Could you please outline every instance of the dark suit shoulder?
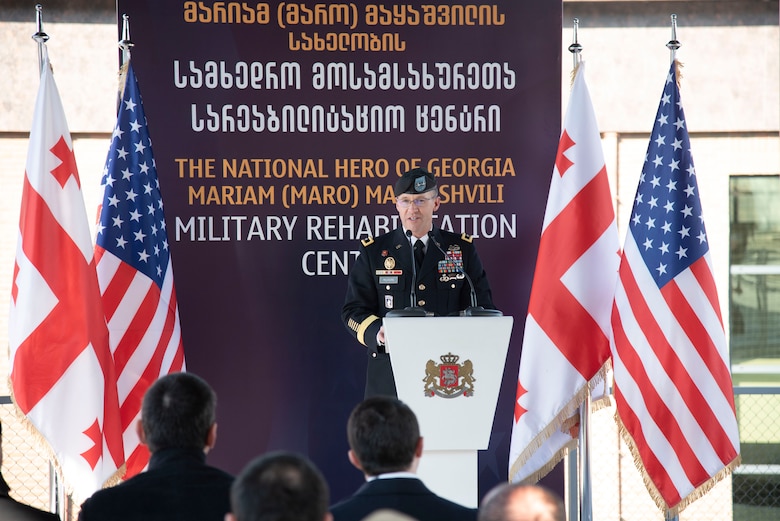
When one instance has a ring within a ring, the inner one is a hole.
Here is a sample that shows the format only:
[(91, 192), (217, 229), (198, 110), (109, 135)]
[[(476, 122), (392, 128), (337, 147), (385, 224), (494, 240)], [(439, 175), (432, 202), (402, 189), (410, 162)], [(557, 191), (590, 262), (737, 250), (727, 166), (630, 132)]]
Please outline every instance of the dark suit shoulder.
[(475, 521), (477, 517), (477, 511), (436, 495), (419, 480), (415, 479), (398, 478), (396, 479), (379, 479), (366, 483), (351, 497), (332, 506), (330, 510), (334, 517), (334, 521), (359, 521), (376, 510), (387, 508), (393, 509), (412, 517), (418, 521), (437, 521), (443, 519), (450, 521)]
[(79, 516), (80, 521), (96, 521), (102, 519), (111, 519), (117, 521), (138, 519), (142, 514), (145, 520), (164, 520), (177, 518), (195, 520), (223, 519), (225, 513), (229, 511), (229, 490), (234, 478), (228, 473), (219, 469), (205, 465), (164, 465), (143, 472), (124, 482), (113, 487), (97, 491), (82, 504)]

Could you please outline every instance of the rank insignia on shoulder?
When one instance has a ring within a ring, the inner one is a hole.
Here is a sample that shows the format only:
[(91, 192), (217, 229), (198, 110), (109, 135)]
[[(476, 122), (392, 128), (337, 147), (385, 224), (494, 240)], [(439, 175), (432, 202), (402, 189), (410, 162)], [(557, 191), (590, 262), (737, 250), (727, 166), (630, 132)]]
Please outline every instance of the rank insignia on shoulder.
[(462, 240), (466, 242), (471, 243), (473, 242), (473, 238), (469, 235), (465, 233), (462, 233), (461, 238)]
[(361, 242), (364, 248), (370, 245), (374, 242), (374, 238), (373, 237), (369, 237), (369, 238), (362, 240), (361, 241)]

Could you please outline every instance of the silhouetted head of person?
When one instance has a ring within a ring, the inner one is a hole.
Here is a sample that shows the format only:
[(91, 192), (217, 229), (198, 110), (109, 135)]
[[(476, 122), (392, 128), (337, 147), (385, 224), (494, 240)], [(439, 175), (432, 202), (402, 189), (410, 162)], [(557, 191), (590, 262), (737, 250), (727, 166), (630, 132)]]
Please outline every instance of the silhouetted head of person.
[(325, 479), (313, 463), (304, 456), (289, 452), (273, 452), (257, 458), (250, 462), (237, 477), (231, 488), (231, 513), (226, 519), (234, 521), (329, 521), (332, 517), (328, 511), (329, 501), (329, 490)]
[(375, 396), (367, 399), (356, 406), (351, 413), (347, 425), (348, 442), (350, 447), (350, 460), (367, 475), (374, 476), (384, 473), (415, 470), (413, 464), (422, 454), (422, 440), (417, 419), (414, 413), (406, 404), (395, 398), (384, 396)]
[(169, 374), (160, 378), (151, 385), (144, 396), (138, 430), (139, 436), (152, 452), (167, 448), (195, 448), (207, 450), (214, 446), (216, 435), (216, 394), (207, 382), (194, 374), (181, 372)]
[(502, 484), (490, 491), (483, 500), (478, 513), (478, 521), (565, 521), (565, 508), (563, 502), (559, 496), (545, 487), (538, 485)]

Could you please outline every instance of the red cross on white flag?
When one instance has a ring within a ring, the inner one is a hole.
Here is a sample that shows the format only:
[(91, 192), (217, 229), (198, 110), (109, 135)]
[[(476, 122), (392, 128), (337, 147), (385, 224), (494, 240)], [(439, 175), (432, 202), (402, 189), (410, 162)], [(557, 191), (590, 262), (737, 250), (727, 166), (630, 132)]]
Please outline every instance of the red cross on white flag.
[(18, 242), (13, 277), (9, 330), (12, 393), (14, 401), (31, 425), (48, 443), (55, 461), (62, 473), (65, 488), (73, 493), (77, 502), (89, 496), (115, 474), (124, 462), (114, 367), (96, 273), (89, 227), (70, 135), (58, 91), (46, 55), (44, 62), (30, 136), (21, 207)]

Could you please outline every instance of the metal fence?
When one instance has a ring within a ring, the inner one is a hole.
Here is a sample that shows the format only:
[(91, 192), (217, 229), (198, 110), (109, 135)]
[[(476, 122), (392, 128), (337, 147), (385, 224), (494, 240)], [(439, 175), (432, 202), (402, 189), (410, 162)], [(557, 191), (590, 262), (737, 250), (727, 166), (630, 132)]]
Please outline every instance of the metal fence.
[[(679, 521), (774, 521), (780, 518), (780, 387), (742, 387), (735, 387), (735, 403), (740, 430), (742, 463), (733, 474), (715, 485), (712, 490), (685, 509), (679, 516)], [(593, 519), (600, 521), (664, 521), (664, 516), (652, 500), (634, 463), (632, 455), (618, 433), (614, 419), (614, 406), (593, 414), (591, 430), (591, 476)]]
[(19, 419), (8, 396), (0, 396), (0, 420), (2, 424), (2, 468), (3, 476), (11, 488), (10, 495), (20, 501), (42, 509), (49, 510), (51, 485), (50, 480), (51, 473), (48, 455), (27, 428)]
[(740, 429), (742, 465), (736, 469), (732, 481), (732, 491), (735, 521), (764, 521), (780, 519), (780, 388), (772, 387), (736, 387), (735, 392), (736, 405)]

